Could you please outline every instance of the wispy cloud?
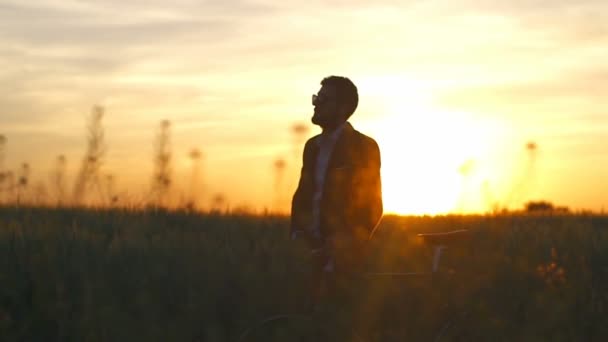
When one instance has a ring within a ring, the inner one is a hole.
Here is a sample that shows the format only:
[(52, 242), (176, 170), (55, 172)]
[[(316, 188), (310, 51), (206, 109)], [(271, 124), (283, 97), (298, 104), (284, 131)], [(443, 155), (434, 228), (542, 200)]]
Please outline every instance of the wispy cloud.
[[(606, 108), (598, 105), (608, 97), (608, 89), (604, 85), (608, 83), (608, 62), (605, 70), (599, 69), (585, 70), (578, 72), (566, 72), (556, 75), (552, 78), (547, 78), (533, 81), (517, 83), (513, 82), (500, 84), (490, 84), (482, 86), (460, 88), (446, 94), (443, 100), (445, 104), (468, 109), (488, 111), (495, 109), (509, 110), (511, 108), (519, 110), (519, 115), (531, 115), (530, 111), (536, 111), (540, 108), (544, 110), (545, 114), (553, 116), (557, 114), (571, 113), (581, 115), (606, 112)], [(520, 110), (526, 107), (530, 108), (529, 112)], [(513, 111), (513, 115), (518, 115), (517, 111)]]

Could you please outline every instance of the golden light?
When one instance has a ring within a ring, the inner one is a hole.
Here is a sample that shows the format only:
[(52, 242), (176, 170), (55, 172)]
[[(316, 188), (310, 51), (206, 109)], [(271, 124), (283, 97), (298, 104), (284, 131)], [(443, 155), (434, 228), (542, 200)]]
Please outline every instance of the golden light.
[[(385, 213), (408, 214), (440, 214), (462, 210), (479, 211), (480, 200), (467, 208), (460, 208), (459, 202), (467, 190), (464, 185), (476, 182), (487, 176), (471, 173), (464, 175), (459, 171), (465, 161), (482, 159), (490, 150), (489, 137), (492, 133), (490, 129), (473, 120), (470, 114), (441, 109), (432, 104), (430, 90), (402, 78), (382, 78), (365, 81), (362, 86), (373, 92), (376, 106), (382, 112), (373, 121), (366, 124), (365, 129), (379, 142), (382, 158), (382, 176)], [(477, 178), (472, 181), (465, 181), (464, 177)], [(479, 189), (472, 190), (481, 195), (481, 184)]]

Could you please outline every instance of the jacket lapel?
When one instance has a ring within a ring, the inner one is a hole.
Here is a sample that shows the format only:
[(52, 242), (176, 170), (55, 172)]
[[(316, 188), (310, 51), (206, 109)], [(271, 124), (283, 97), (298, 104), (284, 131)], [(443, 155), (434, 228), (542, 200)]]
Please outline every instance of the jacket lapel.
[(329, 161), (328, 166), (326, 171), (328, 171), (332, 168), (340, 167), (345, 165), (349, 163), (349, 147), (353, 144), (351, 144), (353, 135), (355, 131), (351, 124), (347, 121), (342, 132), (336, 143), (334, 147)]

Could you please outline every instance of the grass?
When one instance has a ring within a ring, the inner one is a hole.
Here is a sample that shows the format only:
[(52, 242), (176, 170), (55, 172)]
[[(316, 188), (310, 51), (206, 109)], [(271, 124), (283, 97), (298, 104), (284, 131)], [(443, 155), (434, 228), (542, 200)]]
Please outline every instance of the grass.
[[(279, 216), (226, 215), (148, 210), (56, 209), (3, 207), (0, 211), (0, 340), (8, 341), (234, 341), (242, 330), (273, 314), (298, 311), (305, 299), (309, 260), (304, 245), (287, 239), (288, 218)], [(565, 340), (601, 341), (608, 338), (608, 217), (589, 215), (505, 215), (497, 216), (385, 217), (371, 245), (372, 253), (368, 268), (379, 271), (402, 271), (425, 270), (430, 266), (430, 252), (415, 239), (415, 233), (467, 228), (475, 232), (469, 247), (450, 251), (459, 268), (484, 277), (461, 278), (458, 282), (437, 282), (433, 284), (403, 280), (379, 280), (353, 286), (357, 300), (349, 305), (336, 305), (328, 312), (334, 316), (345, 315), (358, 327), (365, 328), (367, 336), (379, 341), (430, 340), (442, 319), (445, 297), (455, 287), (467, 289), (456, 301), (474, 309), (470, 321), (460, 327), (459, 336), (468, 340), (514, 341)]]

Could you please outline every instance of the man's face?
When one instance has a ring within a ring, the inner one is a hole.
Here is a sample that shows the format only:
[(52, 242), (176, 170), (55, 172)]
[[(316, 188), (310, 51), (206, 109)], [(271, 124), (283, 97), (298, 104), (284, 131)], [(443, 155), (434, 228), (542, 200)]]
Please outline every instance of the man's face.
[(343, 118), (342, 107), (338, 105), (336, 94), (336, 90), (334, 86), (323, 85), (319, 91), (315, 99), (314, 95), (313, 98), (314, 114), (311, 120), (313, 124), (319, 125), (323, 128), (328, 128), (337, 127), (344, 120)]

